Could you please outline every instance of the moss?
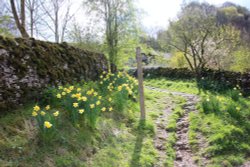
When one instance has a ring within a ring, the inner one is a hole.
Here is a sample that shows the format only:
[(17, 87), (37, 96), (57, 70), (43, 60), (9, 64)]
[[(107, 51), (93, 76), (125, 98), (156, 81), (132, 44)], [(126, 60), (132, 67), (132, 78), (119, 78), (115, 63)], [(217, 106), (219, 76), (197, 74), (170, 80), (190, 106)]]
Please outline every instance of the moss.
[[(102, 71), (108, 69), (102, 68), (100, 64), (104, 64), (107, 68), (107, 61), (103, 55), (72, 47), (66, 43), (58, 44), (50, 42), (46, 42), (32, 39), (28, 39), (16, 38), (16, 39), (1, 37), (0, 35), (0, 48), (2, 47), (9, 52), (9, 56), (0, 60), (7, 59), (8, 65), (14, 68), (14, 72), (13, 75), (15, 75), (20, 79), (27, 75), (27, 73), (30, 68), (36, 71), (38, 76), (35, 76), (39, 79), (49, 78), (49, 83), (45, 83), (40, 86), (43, 88), (48, 84), (55, 85), (59, 82), (66, 84), (67, 83), (71, 83), (75, 81), (79, 81), (83, 79), (88, 80), (95, 80)], [(27, 83), (14, 83), (19, 85), (22, 91), (22, 102), (32, 98), (40, 89), (40, 87), (38, 91), (33, 90), (34, 87), (30, 88), (27, 87)], [(9, 94), (8, 92), (2, 94), (7, 99), (15, 98), (14, 95)], [(65, 64), (67, 64), (69, 68), (64, 69)]]

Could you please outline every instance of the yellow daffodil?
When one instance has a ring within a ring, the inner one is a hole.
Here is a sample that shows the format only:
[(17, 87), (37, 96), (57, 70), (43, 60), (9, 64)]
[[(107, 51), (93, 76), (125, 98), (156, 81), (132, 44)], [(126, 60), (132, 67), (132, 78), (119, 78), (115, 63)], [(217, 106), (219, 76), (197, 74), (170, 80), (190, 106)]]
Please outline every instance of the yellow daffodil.
[(98, 100), (96, 103), (97, 106), (101, 104), (102, 103)]
[(80, 92), (81, 90), (81, 88), (77, 88), (77, 92)]
[(94, 92), (94, 96), (97, 96), (99, 94), (96, 92)]
[(102, 85), (103, 83), (101, 80), (100, 84)]
[(72, 91), (74, 88), (74, 86), (70, 86), (69, 89), (70, 90)]
[(112, 111), (114, 109), (111, 107), (110, 106), (109, 111)]
[(68, 93), (71, 93), (72, 90), (71, 89), (67, 89), (66, 92), (66, 93), (70, 94)]
[(109, 98), (108, 101), (111, 102), (112, 100), (112, 98)]
[(79, 93), (75, 94), (76, 99), (77, 98), (80, 98), (81, 97), (81, 93)]
[(105, 112), (106, 110), (106, 108), (104, 106), (101, 110), (101, 111)]
[(33, 111), (32, 114), (33, 117), (36, 117), (38, 115), (36, 111)]
[(50, 105), (48, 105), (44, 108), (47, 110), (51, 109), (50, 108)]
[(47, 114), (43, 111), (42, 111), (39, 113), (43, 116)]
[(36, 105), (37, 106), (33, 107), (34, 111), (39, 111), (40, 109), (40, 107)]
[(59, 100), (61, 98), (61, 94), (57, 94), (56, 96)]
[(59, 111), (57, 111), (52, 114), (56, 117), (59, 115)]
[(102, 98), (102, 96), (97, 96), (99, 97), (97, 98), (101, 100)]
[(93, 109), (95, 106), (95, 104), (90, 104), (90, 108)]
[(71, 96), (72, 98), (76, 98), (76, 94), (72, 94)]
[(122, 90), (122, 86), (118, 86), (118, 91), (121, 91)]
[(79, 106), (78, 103), (73, 103), (73, 107), (77, 108)]
[(66, 94), (66, 92), (62, 92), (62, 95), (65, 96)]
[(103, 77), (101, 74), (100, 78), (102, 79)]
[(82, 98), (81, 96), (82, 101), (87, 101), (87, 97), (83, 96)]
[(59, 86), (58, 89), (61, 90), (64, 88), (61, 86)]
[(44, 123), (44, 127), (49, 129), (50, 127), (51, 129), (52, 125), (49, 121), (45, 121)]
[(93, 92), (89, 90), (88, 92), (87, 90), (87, 95), (91, 95), (92, 93)]
[(79, 109), (81, 110), (78, 110), (80, 114), (83, 114), (85, 110), (83, 109)]

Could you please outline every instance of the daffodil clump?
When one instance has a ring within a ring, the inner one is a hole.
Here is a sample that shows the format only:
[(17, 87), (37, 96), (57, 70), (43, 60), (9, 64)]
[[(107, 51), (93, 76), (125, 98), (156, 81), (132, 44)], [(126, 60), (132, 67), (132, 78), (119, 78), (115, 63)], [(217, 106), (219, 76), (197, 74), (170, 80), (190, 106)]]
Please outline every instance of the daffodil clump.
[(57, 110), (53, 109), (52, 110), (50, 105), (47, 105), (44, 107), (43, 108), (37, 105), (36, 104), (33, 108), (32, 115), (37, 121), (38, 126), (42, 136), (41, 136), (44, 140), (48, 139), (53, 136), (54, 131), (55, 133), (55, 128), (57, 127), (58, 123), (58, 119), (60, 115), (60, 112)]
[[(136, 99), (137, 93), (137, 81), (124, 72), (119, 72), (115, 74), (104, 72), (100, 75), (100, 80), (96, 82), (91, 82), (82, 84), (74, 85), (59, 86), (58, 88), (52, 91), (54, 99), (50, 101), (56, 101), (57, 105), (63, 113), (63, 115), (71, 121), (74, 126), (79, 127), (84, 126), (88, 126), (95, 127), (96, 122), (102, 113), (110, 112), (114, 111), (120, 111), (124, 109), (129, 98)], [(54, 125), (56, 118), (60, 115), (59, 111), (52, 110), (50, 106), (46, 106), (43, 110), (38, 106), (35, 106), (33, 111), (32, 116), (36, 118), (41, 129), (52, 129), (57, 127)]]
[(203, 97), (201, 105), (202, 105), (203, 110), (206, 114), (211, 113), (217, 113), (224, 112), (229, 114), (233, 116), (233, 117), (237, 117), (238, 114), (242, 109), (239, 104), (239, 100), (242, 96), (242, 93), (240, 92), (240, 88), (237, 84), (237, 86), (232, 89), (233, 90), (228, 91), (227, 96), (217, 95), (213, 95), (213, 94)]

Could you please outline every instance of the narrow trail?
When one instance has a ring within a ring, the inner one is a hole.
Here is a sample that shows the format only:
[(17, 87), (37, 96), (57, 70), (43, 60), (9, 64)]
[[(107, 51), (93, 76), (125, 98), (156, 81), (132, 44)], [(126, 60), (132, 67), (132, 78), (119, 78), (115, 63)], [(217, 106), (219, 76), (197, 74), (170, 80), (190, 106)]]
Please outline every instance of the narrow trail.
[(176, 154), (176, 158), (174, 162), (174, 166), (179, 167), (196, 167), (197, 165), (193, 160), (193, 155), (190, 148), (188, 138), (188, 134), (189, 122), (188, 117), (190, 112), (194, 112), (196, 109), (195, 107), (198, 100), (197, 96), (193, 95), (182, 94), (181, 96), (185, 98), (187, 101), (187, 102), (183, 107), (183, 108), (185, 112), (183, 116), (177, 121), (177, 131), (176, 133), (177, 137), (177, 141), (175, 146)]
[(158, 150), (158, 160), (157, 164), (154, 165), (154, 167), (163, 167), (164, 165), (165, 160), (166, 156), (166, 147), (167, 133), (166, 129), (167, 121), (168, 118), (171, 113), (172, 108), (170, 107), (166, 109), (165, 109), (159, 117), (157, 118), (156, 123), (157, 128), (156, 133), (156, 135), (154, 141), (155, 148)]
[[(194, 154), (191, 150), (188, 139), (189, 121), (189, 113), (192, 112), (198, 112), (196, 109), (196, 105), (199, 101), (199, 97), (196, 95), (179, 92), (169, 91), (168, 90), (151, 87), (146, 87), (149, 89), (157, 91), (162, 92), (170, 93), (176, 96), (181, 96), (186, 99), (186, 104), (183, 105), (184, 114), (177, 122), (177, 132), (176, 130), (177, 141), (174, 148), (175, 148), (176, 152), (176, 158), (174, 162), (174, 167), (191, 167), (206, 166), (207, 162), (206, 158), (201, 158), (201, 164), (199, 164), (199, 165), (194, 162), (193, 157), (199, 153)], [(162, 115), (158, 118), (156, 123), (157, 125), (156, 139), (155, 141), (157, 150), (158, 150), (160, 158), (160, 162), (162, 160), (164, 163), (164, 158), (166, 154), (164, 147), (160, 146), (165, 143), (167, 136), (167, 131), (160, 126), (163, 125), (166, 127), (168, 117), (171, 112), (171, 108), (164, 110), (163, 115)], [(199, 146), (204, 146), (201, 136), (199, 140), (200, 141)], [(164, 167), (163, 163), (159, 162), (157, 166), (158, 167), (158, 165)], [(157, 123), (160, 122), (162, 123)], [(161, 138), (164, 137), (163, 139)]]

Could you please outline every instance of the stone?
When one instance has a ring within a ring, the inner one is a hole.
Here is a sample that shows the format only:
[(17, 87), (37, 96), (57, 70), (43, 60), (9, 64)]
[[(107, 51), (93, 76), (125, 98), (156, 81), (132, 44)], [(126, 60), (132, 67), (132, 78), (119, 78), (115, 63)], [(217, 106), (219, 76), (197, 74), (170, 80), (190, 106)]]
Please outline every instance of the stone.
[(67, 44), (67, 46), (59, 44), (31, 39), (11, 39), (0, 36), (0, 89), (1, 93), (0, 96), (1, 102), (5, 105), (0, 105), (0, 107), (5, 107), (0, 109), (0, 113), (7, 110), (31, 100), (35, 100), (32, 97), (40, 98), (39, 97), (43, 89), (46, 89), (47, 85), (54, 86), (61, 84), (73, 83), (74, 81), (87, 80), (96, 80), (101, 73), (108, 70), (108, 65), (107, 60), (103, 54), (91, 52), (86, 50), (82, 50), (78, 48), (75, 48)]
[(182, 155), (180, 151), (177, 151), (176, 154), (176, 161), (182, 161)]

